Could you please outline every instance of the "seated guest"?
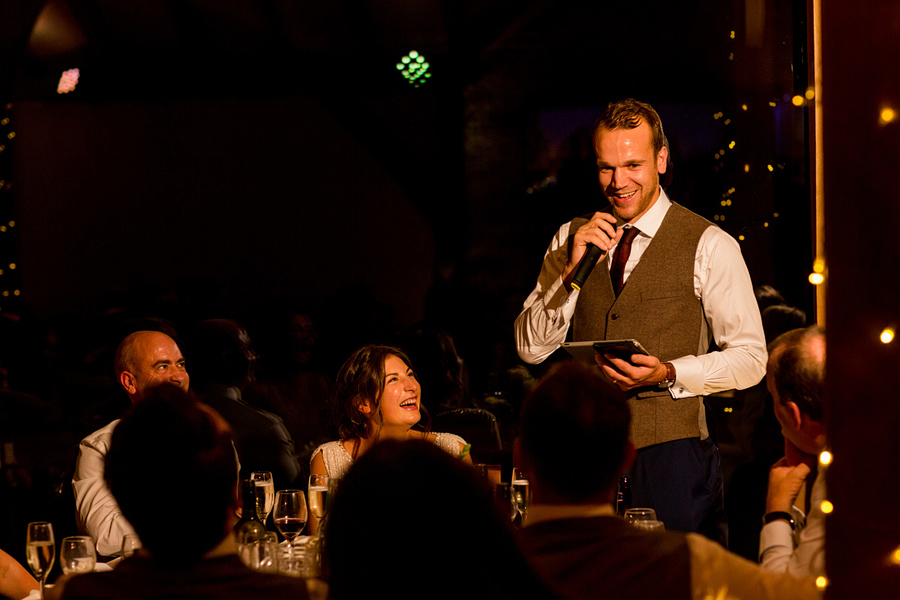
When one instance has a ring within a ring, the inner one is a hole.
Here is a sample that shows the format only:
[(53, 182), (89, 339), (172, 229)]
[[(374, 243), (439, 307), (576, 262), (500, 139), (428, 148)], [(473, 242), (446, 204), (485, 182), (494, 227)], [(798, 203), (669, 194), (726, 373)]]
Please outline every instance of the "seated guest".
[(15, 600), (29, 596), (33, 590), (38, 590), (40, 587), (38, 582), (29, 573), (26, 569), (7, 553), (0, 549), (0, 597), (3, 597)]
[[(113, 431), (119, 423), (118, 418), (81, 441), (72, 483), (75, 499), (77, 524), (80, 532), (89, 535), (94, 539), (97, 553), (103, 557), (120, 553), (125, 535), (135, 532), (133, 528), (123, 516), (104, 479), (104, 462)], [(134, 406), (140, 402), (150, 390), (161, 384), (169, 384), (187, 391), (189, 386), (189, 377), (181, 351), (173, 338), (163, 332), (144, 330), (129, 334), (119, 345), (115, 358), (115, 376)]]
[(644, 531), (617, 517), (611, 504), (619, 476), (627, 470), (636, 452), (628, 436), (631, 416), (625, 399), (610, 394), (599, 372), (579, 362), (570, 361), (555, 366), (533, 389), (522, 406), (521, 437), (516, 440), (514, 454), (517, 465), (527, 473), (534, 497), (522, 535), (523, 548), (537, 572), (562, 596), (575, 600), (590, 598), (678, 599), (701, 598), (758, 599), (819, 598), (812, 578), (797, 579), (789, 575), (771, 573), (702, 536), (692, 533)]
[(517, 546), (509, 526), (498, 511), (486, 481), (475, 469), (423, 440), (399, 441), (392, 440), (376, 445), (358, 461), (343, 480), (335, 496), (328, 524), (325, 564), (329, 577), (330, 600), (354, 600), (384, 597), (394, 600), (429, 598), (520, 600), (524, 598), (549, 598), (550, 594), (529, 567)]
[(106, 462), (105, 478), (124, 515), (133, 526), (142, 540), (144, 551), (125, 559), (113, 571), (72, 576), (63, 581), (62, 599), (127, 599), (174, 598), (194, 599), (307, 598), (307, 590), (302, 580), (254, 571), (245, 566), (236, 554), (236, 544), (231, 534), (237, 502), (237, 462), (228, 425), (217, 413), (179, 389), (167, 386), (156, 389), (115, 427)]
[[(770, 472), (763, 529), (760, 534), (759, 561), (763, 568), (776, 572), (815, 576), (825, 575), (825, 517), (820, 506), (826, 495), (824, 470), (815, 471), (819, 455), (825, 448), (825, 426), (823, 420), (823, 390), (825, 367), (825, 333), (819, 326), (788, 331), (775, 339), (770, 346), (767, 374), (767, 386), (773, 398), (774, 410), (785, 437), (785, 456), (774, 464)], [(804, 511), (794, 505), (805, 482), (807, 493), (800, 503), (808, 509)]]
[(194, 329), (190, 347), (192, 359), (191, 368), (195, 391), (199, 393), (202, 400), (217, 411), (230, 425), (241, 465), (241, 479), (249, 479), (253, 471), (271, 471), (277, 490), (306, 485), (306, 481), (299, 481), (301, 468), (295, 453), (294, 442), (279, 416), (256, 408), (243, 399), (242, 392), (254, 379), (254, 367), (257, 356), (252, 347), (248, 333), (241, 325), (231, 319), (212, 319), (199, 322)]
[[(421, 389), (407, 356), (399, 349), (387, 346), (368, 345), (356, 350), (341, 368), (336, 381), (335, 392), (337, 403), (341, 410), (339, 430), (342, 439), (322, 445), (313, 452), (310, 470), (312, 474), (325, 474), (336, 479), (343, 477), (353, 462), (370, 450), (377, 442), (388, 439), (422, 439), (432, 442), (455, 457), (462, 454), (466, 443), (460, 436), (446, 433), (435, 433), (414, 429), (422, 420)], [(311, 515), (310, 532), (315, 534), (317, 523)], [(471, 458), (465, 454), (465, 461), (471, 463)]]

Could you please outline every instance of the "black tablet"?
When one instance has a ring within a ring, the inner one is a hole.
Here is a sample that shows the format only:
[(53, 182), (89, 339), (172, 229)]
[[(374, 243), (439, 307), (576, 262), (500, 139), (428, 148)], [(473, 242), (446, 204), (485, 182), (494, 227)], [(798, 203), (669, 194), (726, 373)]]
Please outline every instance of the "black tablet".
[(574, 357), (583, 360), (592, 364), (596, 364), (594, 358), (595, 354), (612, 354), (619, 358), (630, 362), (630, 359), (633, 354), (640, 354), (649, 355), (646, 349), (635, 339), (622, 339), (618, 340), (608, 340), (573, 342), (565, 342), (561, 346)]

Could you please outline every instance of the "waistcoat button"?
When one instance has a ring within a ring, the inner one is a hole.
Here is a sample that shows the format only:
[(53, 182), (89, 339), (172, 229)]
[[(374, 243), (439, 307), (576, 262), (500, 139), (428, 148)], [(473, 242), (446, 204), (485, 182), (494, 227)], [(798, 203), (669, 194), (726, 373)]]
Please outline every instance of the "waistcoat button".
[(612, 314), (610, 318), (613, 320), (617, 320), (618, 318), (618, 314), (614, 314), (616, 313)]

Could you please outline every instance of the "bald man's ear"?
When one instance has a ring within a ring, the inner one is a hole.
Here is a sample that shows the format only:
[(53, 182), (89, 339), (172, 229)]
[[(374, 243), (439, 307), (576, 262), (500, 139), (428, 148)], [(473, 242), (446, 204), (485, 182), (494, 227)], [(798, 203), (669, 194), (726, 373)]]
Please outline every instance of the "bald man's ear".
[(126, 392), (131, 396), (137, 393), (136, 382), (134, 376), (130, 372), (126, 371), (122, 371), (119, 375), (119, 382)]

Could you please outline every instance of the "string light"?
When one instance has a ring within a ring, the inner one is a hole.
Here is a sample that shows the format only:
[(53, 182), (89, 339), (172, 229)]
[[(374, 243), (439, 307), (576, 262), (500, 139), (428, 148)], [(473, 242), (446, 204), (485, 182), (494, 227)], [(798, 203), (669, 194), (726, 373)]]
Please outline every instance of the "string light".
[(896, 113), (894, 109), (888, 106), (881, 108), (879, 116), (879, 121), (881, 125), (885, 125), (893, 121), (896, 117)]
[(880, 335), (879, 340), (884, 344), (889, 344), (893, 341), (895, 336), (895, 332), (893, 328), (888, 327), (883, 330)]
[(820, 505), (821, 510), (825, 514), (831, 514), (834, 509), (834, 505), (828, 500), (823, 500)]
[(826, 576), (820, 576), (815, 579), (816, 588), (824, 590), (828, 586), (829, 582)]
[(825, 450), (820, 453), (819, 457), (819, 461), (821, 465), (826, 466), (830, 465), (833, 459), (832, 455), (829, 451)]
[(894, 564), (896, 565), (900, 565), (900, 546), (899, 546), (891, 553), (890, 557), (890, 561)]
[(792, 97), (791, 101), (793, 105), (799, 107), (805, 104), (805, 100), (804, 96), (796, 95)]
[(824, 276), (820, 273), (811, 273), (808, 278), (809, 282), (814, 285), (821, 285), (825, 280)]

